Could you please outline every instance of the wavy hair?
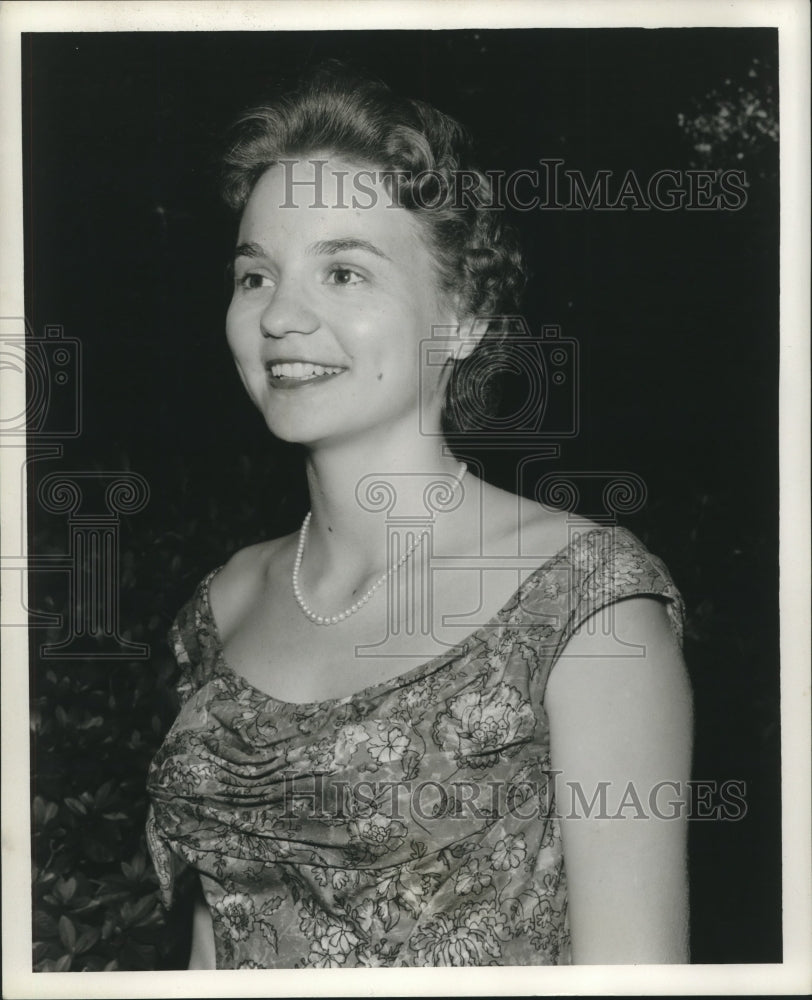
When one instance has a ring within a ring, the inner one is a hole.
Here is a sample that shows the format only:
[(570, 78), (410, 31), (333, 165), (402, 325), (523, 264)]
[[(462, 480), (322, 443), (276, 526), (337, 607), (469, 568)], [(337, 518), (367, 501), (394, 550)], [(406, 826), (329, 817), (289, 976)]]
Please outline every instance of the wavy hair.
[[(495, 411), (498, 403), (498, 374), (503, 365), (502, 346), (509, 324), (501, 318), (517, 314), (526, 272), (515, 231), (505, 223), (502, 211), (494, 207), (491, 180), (472, 163), (470, 136), (458, 122), (424, 102), (398, 97), (382, 82), (352, 73), (342, 65), (331, 61), (301, 79), (298, 84), (270, 103), (250, 109), (236, 121), (223, 161), (222, 192), (227, 205), (236, 213), (241, 213), (255, 184), (268, 168), (287, 158), (329, 153), (380, 169), (393, 202), (419, 216), (428, 245), (438, 266), (441, 290), (457, 296), (467, 317), (487, 319), (485, 333), (469, 356), (454, 363), (443, 406), (443, 430), (451, 435), (475, 429)], [(457, 184), (465, 176), (462, 193)]]

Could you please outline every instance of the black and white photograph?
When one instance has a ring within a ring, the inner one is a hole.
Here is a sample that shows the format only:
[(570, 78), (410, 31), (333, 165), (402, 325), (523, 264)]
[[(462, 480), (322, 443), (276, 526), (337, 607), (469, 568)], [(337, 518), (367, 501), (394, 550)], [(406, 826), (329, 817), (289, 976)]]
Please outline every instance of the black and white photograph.
[(798, 3), (603, 5), (335, 3), (77, 5), (74, 20), (48, 2), (0, 12), (6, 83), (3, 168), (2, 459), (3, 464), (3, 996), (550, 995), (567, 992), (807, 993), (810, 983), (808, 376), (808, 127), (809, 9)]

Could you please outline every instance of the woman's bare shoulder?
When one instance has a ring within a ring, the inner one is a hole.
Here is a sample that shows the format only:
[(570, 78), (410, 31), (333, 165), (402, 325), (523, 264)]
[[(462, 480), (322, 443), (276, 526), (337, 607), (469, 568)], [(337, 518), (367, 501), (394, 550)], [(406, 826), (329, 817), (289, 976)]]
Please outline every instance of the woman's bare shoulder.
[(284, 557), (287, 549), (296, 538), (295, 534), (280, 537), (254, 544), (241, 549), (234, 553), (213, 578), (210, 588), (210, 600), (221, 634), (227, 633), (232, 623), (240, 618), (242, 613), (265, 585), (274, 568)]
[(534, 556), (542, 560), (558, 553), (572, 541), (575, 535), (584, 533), (600, 526), (589, 519), (572, 513), (545, 506), (537, 501), (483, 482), (482, 487), (482, 501), (483, 523), (490, 525), (509, 548), (526, 556)]

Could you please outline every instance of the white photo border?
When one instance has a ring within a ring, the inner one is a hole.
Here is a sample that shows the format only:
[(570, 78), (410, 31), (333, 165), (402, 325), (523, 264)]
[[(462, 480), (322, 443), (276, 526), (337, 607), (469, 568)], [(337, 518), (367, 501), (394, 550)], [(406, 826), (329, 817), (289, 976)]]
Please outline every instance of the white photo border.
[[(608, 0), (464, 0), (397, 0), (384, 4), (358, 0), (277, 0), (223, 4), (161, 0), (147, 4), (93, 2), (4, 4), (0, 10), (0, 142), (0, 218), (0, 316), (24, 316), (20, 45), (22, 32), (319, 30), (327, 23), (347, 30), (542, 27), (778, 27), (781, 147), (780, 356), (780, 560), (784, 962), (775, 965), (631, 966), (269, 971), (259, 972), (62, 973), (36, 974), (31, 971), (30, 824), (29, 816), (27, 639), (23, 628), (2, 629), (3, 997), (141, 997), (470, 995), (715, 994), (805, 994), (812, 985), (812, 867), (810, 863), (810, 767), (809, 290), (810, 259), (807, 221), (810, 217), (809, 124), (810, 63), (809, 8), (800, 0), (671, 0), (657, 3)], [(3, 538), (25, 529), (24, 497), (3, 479), (0, 515)], [(10, 408), (24, 400), (24, 379), (18, 373), (2, 371), (2, 391)]]

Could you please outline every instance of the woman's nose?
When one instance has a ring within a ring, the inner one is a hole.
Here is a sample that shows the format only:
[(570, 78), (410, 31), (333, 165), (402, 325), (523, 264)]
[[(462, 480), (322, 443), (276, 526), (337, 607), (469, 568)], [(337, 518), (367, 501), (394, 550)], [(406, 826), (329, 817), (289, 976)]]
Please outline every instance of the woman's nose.
[(315, 331), (320, 324), (315, 312), (307, 303), (305, 294), (291, 282), (279, 282), (260, 318), (261, 334), (267, 338), (279, 338), (291, 333), (309, 334)]

